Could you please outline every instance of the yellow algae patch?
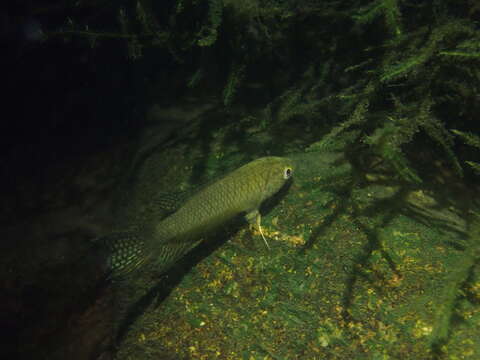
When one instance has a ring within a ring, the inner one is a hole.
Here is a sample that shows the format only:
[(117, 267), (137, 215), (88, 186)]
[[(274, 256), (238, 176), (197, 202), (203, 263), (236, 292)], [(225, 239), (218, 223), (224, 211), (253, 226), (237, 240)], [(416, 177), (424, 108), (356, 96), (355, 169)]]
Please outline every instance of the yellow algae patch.
[[(286, 234), (276, 230), (272, 230), (267, 228), (262, 228), (263, 230), (264, 235), (269, 239), (273, 239), (279, 241), (285, 242), (291, 244), (295, 246), (300, 246), (305, 245), (306, 241), (303, 235), (292, 235)], [(255, 228), (254, 232), (255, 236), (260, 235), (260, 233)]]
[(429, 324), (422, 320), (417, 320), (414, 327), (412, 332), (414, 337), (418, 338), (430, 335), (431, 334), (433, 330), (433, 326)]

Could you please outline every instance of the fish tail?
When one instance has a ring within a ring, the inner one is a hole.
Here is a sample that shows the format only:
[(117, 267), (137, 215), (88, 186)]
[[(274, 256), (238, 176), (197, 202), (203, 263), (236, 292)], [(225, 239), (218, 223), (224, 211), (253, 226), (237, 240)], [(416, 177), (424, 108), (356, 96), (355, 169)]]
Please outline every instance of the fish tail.
[(94, 242), (94, 255), (95, 261), (99, 262), (106, 277), (110, 279), (116, 279), (121, 278), (141, 268), (153, 256), (149, 245), (150, 241), (149, 237), (145, 231), (139, 230), (129, 231), (114, 232), (99, 238)]

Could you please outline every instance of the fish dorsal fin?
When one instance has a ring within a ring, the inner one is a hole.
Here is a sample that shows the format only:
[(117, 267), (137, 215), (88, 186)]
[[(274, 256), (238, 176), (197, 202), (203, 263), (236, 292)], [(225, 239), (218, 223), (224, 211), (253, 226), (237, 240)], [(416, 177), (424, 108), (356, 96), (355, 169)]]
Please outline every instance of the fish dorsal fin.
[[(213, 172), (213, 175), (208, 173), (197, 176), (193, 176), (190, 178), (191, 186), (191, 190), (187, 190), (187, 198), (184, 200), (188, 200), (188, 197), (193, 196), (202, 191), (206, 188), (215, 183), (221, 181), (228, 176), (234, 171), (238, 169), (252, 161), (252, 160), (248, 158), (238, 162), (231, 162), (229, 165), (218, 168)], [(197, 179), (200, 177), (200, 180)]]
[(156, 208), (160, 209), (168, 214), (170, 214), (178, 210), (186, 201), (191, 195), (192, 191), (188, 190), (180, 191), (175, 191), (161, 192), (154, 195), (150, 202)]
[(160, 210), (169, 215), (175, 212), (185, 204), (190, 198), (209, 186), (213, 183), (222, 178), (217, 176), (214, 180), (209, 180), (203, 183), (195, 185), (191, 185), (187, 190), (170, 191), (160, 192), (154, 195), (150, 201), (150, 205)]
[(184, 205), (187, 200), (211, 185), (222, 179), (230, 173), (230, 171), (225, 170), (208, 179), (204, 179), (203, 181), (193, 181), (193, 184), (190, 184), (186, 190), (180, 190), (160, 192), (153, 196), (150, 202), (152, 206), (167, 213), (168, 215), (175, 212)]

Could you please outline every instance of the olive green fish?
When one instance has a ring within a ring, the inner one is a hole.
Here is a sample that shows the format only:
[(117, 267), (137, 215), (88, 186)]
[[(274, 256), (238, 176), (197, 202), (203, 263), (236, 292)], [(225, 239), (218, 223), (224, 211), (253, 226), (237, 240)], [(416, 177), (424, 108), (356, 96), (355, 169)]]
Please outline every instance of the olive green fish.
[(101, 240), (102, 249), (106, 251), (107, 269), (111, 277), (115, 278), (125, 275), (147, 263), (154, 264), (156, 270), (163, 272), (199, 243), (204, 235), (237, 216), (243, 214), (250, 223), (256, 225), (265, 241), (261, 228), (261, 218), (259, 210), (262, 203), (280, 190), (291, 177), (293, 172), (293, 164), (290, 159), (281, 157), (264, 157), (255, 160), (229, 173), (219, 180), (203, 188), (191, 197), (175, 212), (163, 220), (145, 227), (136, 231), (112, 233)]

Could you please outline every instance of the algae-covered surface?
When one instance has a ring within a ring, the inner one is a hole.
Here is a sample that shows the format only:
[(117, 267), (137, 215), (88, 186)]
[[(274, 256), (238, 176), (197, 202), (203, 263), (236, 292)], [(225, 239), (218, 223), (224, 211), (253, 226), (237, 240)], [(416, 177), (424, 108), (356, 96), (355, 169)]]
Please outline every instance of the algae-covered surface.
[[(468, 219), (472, 216), (447, 192), (438, 192), (426, 184), (413, 186), (404, 184), (379, 172), (359, 173), (342, 153), (305, 152), (292, 144), (277, 155), (289, 156), (295, 160), (294, 180), (290, 187), (264, 208), (262, 225), (271, 249), (266, 247), (260, 235), (241, 222), (230, 228), (222, 229), (205, 243), (215, 245), (194, 250), (194, 261), (161, 277), (149, 274), (129, 282), (128, 321), (121, 320), (117, 359), (372, 359), (480, 359), (480, 308), (479, 229)], [(156, 208), (145, 204), (160, 191), (186, 190), (194, 184), (205, 182), (249, 160), (267, 154), (254, 152), (247, 141), (263, 141), (270, 145), (273, 139), (247, 124), (243, 131), (251, 134), (241, 142), (232, 141), (235, 129), (224, 127), (210, 133), (207, 152), (203, 143), (185, 141), (142, 157), (128, 198), (131, 213), (149, 218)]]
[[(27, 219), (6, 232), (6, 244), (12, 245), (2, 264), (4, 291), (2, 305), (7, 319), (22, 326), (16, 344), (27, 358), (65, 359), (112, 358), (108, 346), (115, 336), (114, 359), (476, 359), (480, 358), (480, 240), (479, 211), (471, 206), (478, 194), (433, 167), (425, 171), (423, 184), (407, 184), (396, 177), (376, 158), (363, 160), (361, 167), (348, 152), (306, 152), (321, 134), (305, 132), (300, 124), (284, 123), (280, 126), (263, 127), (252, 114), (244, 117), (211, 105), (193, 116), (167, 138), (156, 133), (163, 128), (147, 128), (137, 146), (128, 144), (90, 164), (101, 172), (80, 171), (69, 178), (61, 177), (65, 185), (51, 187), (52, 193), (37, 193), (44, 207), (35, 223)], [(198, 189), (251, 160), (266, 155), (288, 156), (294, 161), (293, 182), (262, 207), (262, 228), (269, 245), (241, 218), (215, 232), (164, 275), (150, 267), (124, 280), (107, 284), (107, 290), (99, 292), (89, 282), (102, 274), (89, 274), (81, 267), (68, 267), (94, 236), (144, 222), (159, 222)], [(78, 185), (77, 198), (57, 193), (59, 188), (68, 194), (68, 181)], [(92, 223), (93, 218), (104, 216), (109, 221)], [(11, 327), (3, 328), (8, 337)], [(73, 201), (77, 206), (68, 211)]]

